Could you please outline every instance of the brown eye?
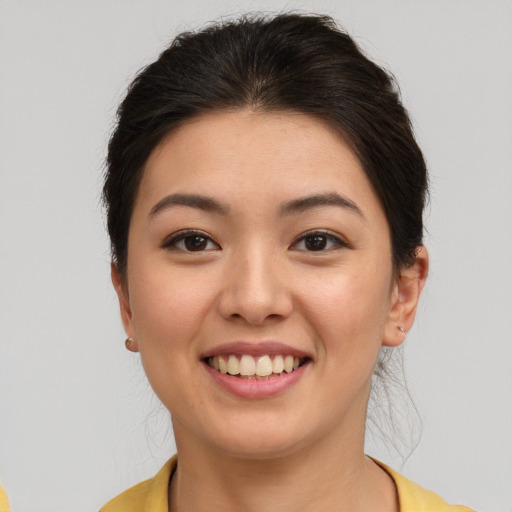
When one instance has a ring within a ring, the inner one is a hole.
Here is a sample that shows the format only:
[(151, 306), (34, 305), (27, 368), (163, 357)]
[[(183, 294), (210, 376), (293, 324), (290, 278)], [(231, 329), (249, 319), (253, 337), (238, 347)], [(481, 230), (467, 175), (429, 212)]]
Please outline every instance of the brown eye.
[(344, 247), (348, 246), (344, 241), (331, 233), (317, 232), (311, 232), (302, 236), (292, 245), (291, 249), (309, 252), (325, 252)]
[(305, 246), (307, 250), (312, 251), (317, 251), (324, 250), (327, 245), (327, 237), (324, 235), (316, 235), (310, 236), (305, 238)]
[(208, 241), (207, 238), (199, 235), (195, 235), (193, 236), (189, 236), (183, 239), (185, 248), (190, 251), (201, 251), (206, 249)]
[(173, 250), (177, 250), (185, 252), (198, 252), (216, 250), (220, 249), (219, 245), (212, 240), (209, 236), (200, 232), (189, 232), (187, 231), (176, 234), (162, 244), (162, 248)]

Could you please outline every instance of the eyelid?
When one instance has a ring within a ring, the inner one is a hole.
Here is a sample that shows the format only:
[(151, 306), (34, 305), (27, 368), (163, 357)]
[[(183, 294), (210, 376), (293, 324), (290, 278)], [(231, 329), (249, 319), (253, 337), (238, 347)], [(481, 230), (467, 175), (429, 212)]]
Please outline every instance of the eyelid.
[[(173, 250), (192, 253), (195, 252), (199, 253), (208, 252), (213, 250), (217, 250), (221, 248), (219, 244), (215, 241), (213, 237), (201, 230), (195, 229), (183, 229), (178, 231), (171, 234), (164, 239), (160, 246), (162, 249)], [(197, 251), (187, 251), (183, 249), (180, 249), (175, 246), (176, 243), (190, 236), (199, 236), (203, 237), (217, 246), (217, 249), (208, 249)]]
[(290, 247), (291, 250), (299, 250), (294, 247), (306, 238), (311, 236), (320, 235), (324, 236), (330, 240), (335, 242), (336, 247), (329, 249), (318, 251), (303, 251), (306, 252), (316, 253), (329, 252), (335, 250), (339, 248), (345, 248), (350, 246), (347, 241), (340, 235), (331, 231), (323, 229), (313, 229), (300, 234), (295, 239), (292, 243)]

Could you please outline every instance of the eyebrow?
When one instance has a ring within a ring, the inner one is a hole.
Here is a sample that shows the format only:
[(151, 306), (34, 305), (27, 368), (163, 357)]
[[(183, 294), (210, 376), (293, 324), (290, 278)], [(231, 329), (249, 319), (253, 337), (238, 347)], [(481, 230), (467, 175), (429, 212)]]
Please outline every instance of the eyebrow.
[(174, 206), (184, 206), (194, 208), (223, 215), (227, 215), (229, 208), (226, 204), (220, 202), (210, 197), (196, 194), (177, 194), (179, 193), (166, 196), (155, 204), (152, 208), (149, 214), (149, 217), (153, 217), (164, 210)]
[(283, 204), (280, 209), (281, 216), (286, 216), (299, 213), (319, 207), (330, 206), (340, 207), (353, 212), (364, 218), (363, 214), (359, 207), (351, 200), (337, 193), (326, 193), (324, 194), (318, 194), (299, 198)]
[[(364, 218), (363, 213), (355, 203), (349, 199), (337, 193), (327, 193), (308, 196), (296, 199), (285, 203), (281, 205), (280, 210), (281, 216), (287, 216), (304, 212), (316, 208), (324, 206), (334, 206), (343, 208), (353, 212)], [(184, 206), (224, 215), (229, 214), (229, 206), (217, 200), (207, 196), (195, 194), (183, 194), (176, 193), (167, 196), (163, 198), (154, 205), (149, 213), (149, 217), (153, 217), (164, 210), (176, 206)]]

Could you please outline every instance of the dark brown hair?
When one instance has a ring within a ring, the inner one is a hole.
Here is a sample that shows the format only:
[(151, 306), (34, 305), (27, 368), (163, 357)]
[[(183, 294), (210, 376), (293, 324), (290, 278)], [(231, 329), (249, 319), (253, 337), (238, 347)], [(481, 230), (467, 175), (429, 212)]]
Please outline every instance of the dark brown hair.
[(351, 37), (338, 28), (332, 18), (316, 15), (283, 14), (275, 16), (246, 16), (236, 20), (213, 24), (202, 30), (180, 34), (155, 62), (143, 69), (134, 80), (118, 110), (117, 124), (109, 143), (103, 198), (106, 206), (113, 259), (122, 275), (126, 273), (128, 233), (131, 215), (146, 161), (159, 142), (182, 122), (209, 111), (250, 108), (257, 111), (296, 111), (324, 120), (340, 131), (356, 153), (384, 208), (390, 229), (394, 267), (398, 270), (412, 263), (418, 246), (422, 243), (423, 228), (422, 215), (427, 187), (426, 165), (413, 134), (410, 121), (392, 78), (363, 54)]

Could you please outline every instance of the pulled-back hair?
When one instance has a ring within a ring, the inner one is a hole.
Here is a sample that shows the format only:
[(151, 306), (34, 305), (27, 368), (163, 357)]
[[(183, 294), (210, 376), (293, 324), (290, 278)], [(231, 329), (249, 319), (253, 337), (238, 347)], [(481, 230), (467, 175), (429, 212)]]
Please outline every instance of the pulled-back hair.
[(417, 248), (422, 242), (423, 228), (422, 215), (427, 187), (426, 165), (414, 137), (409, 119), (392, 78), (363, 54), (351, 37), (338, 28), (332, 18), (316, 15), (283, 14), (274, 16), (255, 15), (213, 24), (202, 30), (180, 34), (155, 62), (143, 69), (134, 80), (118, 110), (116, 127), (109, 142), (103, 199), (106, 205), (113, 260), (122, 276), (126, 273), (128, 232), (132, 212), (146, 161), (151, 153), (163, 138), (183, 122), (206, 112), (247, 109), (263, 112), (296, 111), (323, 120), (339, 131), (358, 157), (383, 206), (390, 229), (393, 263), (397, 270), (412, 264)]

